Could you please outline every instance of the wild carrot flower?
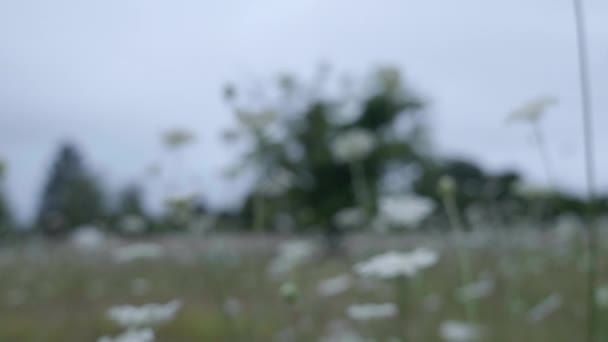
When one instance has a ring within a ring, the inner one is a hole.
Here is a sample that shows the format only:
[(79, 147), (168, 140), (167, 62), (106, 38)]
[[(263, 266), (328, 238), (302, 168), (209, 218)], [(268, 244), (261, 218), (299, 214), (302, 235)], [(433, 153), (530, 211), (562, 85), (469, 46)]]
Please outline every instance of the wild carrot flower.
[(354, 320), (370, 320), (377, 319), (388, 318), (396, 316), (398, 312), (398, 308), (396, 304), (392, 303), (383, 303), (379, 304), (358, 304), (350, 305), (347, 309), (347, 316)]
[(270, 273), (277, 275), (283, 274), (289, 271), (298, 265), (299, 265), (310, 259), (314, 254), (316, 250), (315, 246), (312, 242), (304, 240), (297, 240), (285, 242), (279, 246), (277, 254), (270, 263), (269, 268)]
[(317, 292), (323, 297), (328, 297), (332, 296), (337, 295), (349, 289), (351, 285), (351, 279), (349, 275), (341, 275), (324, 280), (320, 282), (317, 288)]
[(151, 326), (172, 320), (181, 307), (181, 302), (178, 300), (174, 300), (164, 304), (153, 303), (140, 306), (124, 305), (112, 307), (107, 312), (108, 318), (121, 326), (128, 328), (134, 328)]
[(559, 309), (562, 304), (562, 298), (560, 294), (556, 293), (552, 293), (531, 309), (528, 313), (528, 320), (532, 322), (538, 322), (542, 320)]
[(154, 330), (147, 328), (143, 329), (130, 329), (115, 337), (110, 337), (104, 336), (98, 339), (97, 342), (153, 342), (155, 338)]
[(354, 266), (355, 272), (362, 276), (385, 279), (390, 279), (400, 277), (411, 277), (421, 270), (429, 267), (435, 264), (439, 258), (437, 253), (427, 248), (418, 248), (408, 253), (390, 251), (386, 253), (373, 257), (367, 261), (358, 263)]
[(519, 108), (510, 113), (507, 120), (510, 121), (519, 121), (536, 122), (540, 120), (548, 107), (557, 103), (557, 99), (553, 97), (544, 96), (542, 97), (534, 98)]
[(480, 340), (482, 335), (480, 327), (474, 324), (465, 322), (452, 320), (448, 320), (441, 323), (439, 333), (442, 339), (447, 342), (469, 342), (473, 341)]
[(379, 204), (379, 215), (385, 223), (393, 227), (401, 227), (414, 228), (418, 226), (420, 222), (433, 212), (435, 208), (435, 203), (431, 200), (424, 197), (412, 195), (403, 195), (401, 196), (388, 196), (380, 199)]
[(114, 251), (113, 256), (114, 260), (119, 263), (123, 263), (130, 262), (134, 260), (143, 259), (154, 259), (159, 258), (165, 255), (165, 251), (163, 246), (155, 243), (134, 243), (129, 245), (121, 247)]
[(342, 162), (353, 162), (361, 160), (368, 156), (374, 148), (376, 141), (372, 133), (363, 129), (352, 129), (337, 136), (332, 142), (331, 147), (332, 152), (337, 161)]

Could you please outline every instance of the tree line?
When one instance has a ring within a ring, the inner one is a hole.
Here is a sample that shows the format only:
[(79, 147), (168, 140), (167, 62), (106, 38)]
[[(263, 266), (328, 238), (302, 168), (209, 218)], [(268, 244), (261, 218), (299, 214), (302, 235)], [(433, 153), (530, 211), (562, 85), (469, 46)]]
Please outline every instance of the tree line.
[[(239, 161), (225, 177), (254, 177), (252, 185), (239, 210), (209, 212), (200, 197), (166, 198), (166, 209), (161, 213), (150, 213), (144, 204), (142, 188), (135, 183), (114, 195), (109, 194), (97, 175), (85, 165), (82, 153), (74, 143), (62, 143), (50, 168), (38, 202), (37, 212), (29, 227), (18, 231), (38, 232), (53, 236), (60, 236), (82, 225), (92, 224), (119, 232), (165, 232), (189, 229), (213, 215), (216, 227), (231, 229), (279, 230), (287, 225), (297, 230), (337, 231), (336, 215), (350, 209), (358, 209), (363, 227), (371, 225), (382, 196), (409, 193), (441, 203), (437, 187), (442, 176), (449, 176), (457, 187), (455, 194), (456, 206), (466, 220), (476, 213), (489, 222), (508, 224), (524, 219), (534, 219), (537, 223), (549, 222), (561, 213), (596, 214), (606, 212), (608, 200), (602, 195), (592, 204), (572, 194), (528, 185), (517, 171), (488, 172), (471, 160), (436, 155), (433, 150), (431, 129), (424, 98), (415, 92), (395, 68), (385, 67), (359, 80), (336, 80), (326, 68), (321, 68), (311, 80), (303, 81), (289, 75), (282, 75), (259, 90), (231, 85), (226, 87), (223, 97), (239, 123), (222, 134), (227, 149), (242, 151)], [(17, 223), (11, 211), (4, 184), (6, 165), (0, 163), (0, 234), (14, 233)], [(184, 131), (175, 131), (164, 136), (167, 146), (175, 151), (189, 142), (193, 136)], [(433, 216), (437, 219), (428, 224), (429, 228), (441, 227), (441, 219), (446, 215), (438, 205)]]

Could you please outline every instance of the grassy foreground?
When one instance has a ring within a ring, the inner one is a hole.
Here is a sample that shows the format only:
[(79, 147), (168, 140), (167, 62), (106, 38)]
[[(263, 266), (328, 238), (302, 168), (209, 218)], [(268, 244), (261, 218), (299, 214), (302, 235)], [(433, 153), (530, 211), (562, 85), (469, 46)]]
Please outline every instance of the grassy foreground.
[[(95, 341), (99, 336), (116, 334), (123, 330), (106, 318), (106, 310), (114, 305), (128, 304), (163, 303), (177, 298), (184, 304), (175, 319), (156, 328), (157, 341), (332, 341), (330, 334), (338, 328), (350, 331), (365, 340), (382, 341), (405, 341), (403, 334), (408, 334), (408, 341), (442, 341), (438, 326), (446, 320), (465, 320), (464, 307), (456, 294), (461, 286), (455, 254), (449, 237), (438, 235), (404, 235), (358, 235), (348, 238), (343, 256), (327, 256), (321, 251), (287, 275), (275, 276), (268, 273), (268, 264), (283, 238), (264, 236), (235, 236), (213, 235), (204, 237), (178, 236), (157, 238), (154, 242), (164, 246), (167, 255), (158, 258), (119, 263), (112, 260), (112, 250), (134, 241), (108, 240), (103, 247), (88, 251), (80, 250), (66, 242), (33, 241), (0, 247), (0, 341)], [(469, 237), (467, 247), (473, 266), (473, 279), (489, 279), (493, 288), (477, 300), (479, 323), (483, 330), (483, 341), (582, 341), (585, 333), (585, 301), (584, 262), (578, 238), (564, 242), (549, 233), (531, 233), (516, 232), (507, 234), (477, 234)], [(349, 304), (395, 302), (395, 291), (391, 281), (361, 278), (352, 272), (352, 264), (391, 249), (406, 251), (418, 246), (430, 247), (440, 253), (439, 262), (408, 282), (406, 314), (377, 320), (355, 321), (346, 315)], [(352, 286), (346, 291), (330, 297), (320, 296), (317, 285), (323, 280), (344, 273), (352, 275)], [(559, 295), (560, 305), (537, 320), (531, 318), (530, 311), (552, 294)], [(296, 283), (300, 294), (293, 306), (279, 296), (279, 288), (286, 278)]]

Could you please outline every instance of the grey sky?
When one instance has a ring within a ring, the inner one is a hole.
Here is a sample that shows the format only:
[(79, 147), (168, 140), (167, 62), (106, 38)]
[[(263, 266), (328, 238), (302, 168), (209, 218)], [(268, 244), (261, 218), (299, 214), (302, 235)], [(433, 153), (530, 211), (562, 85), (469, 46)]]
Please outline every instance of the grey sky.
[[(583, 184), (580, 113), (572, 10), (570, 0), (501, 0), (425, 1), (269, 0), (185, 1), (129, 0), (84, 1), (74, 0), (24, 0), (0, 2), (0, 157), (9, 161), (9, 190), (15, 206), (24, 214), (30, 213), (58, 141), (69, 136), (81, 144), (89, 160), (114, 186), (140, 177), (144, 168), (162, 155), (157, 135), (166, 128), (187, 126), (201, 135), (200, 143), (187, 153), (191, 184), (204, 189), (216, 205), (236, 200), (240, 186), (219, 180), (219, 169), (228, 162), (217, 133), (234, 120), (221, 101), (220, 91), (224, 82), (271, 78), (276, 72), (289, 71), (309, 76), (320, 61), (328, 61), (338, 70), (360, 75), (383, 63), (401, 66), (411, 85), (430, 98), (434, 137), (440, 152), (473, 157), (491, 169), (514, 167), (527, 173), (534, 180), (543, 181), (543, 174), (527, 128), (521, 125), (504, 126), (505, 114), (537, 94), (558, 96), (560, 104), (550, 110), (543, 125), (559, 181), (567, 188), (580, 189)], [(604, 187), (608, 185), (608, 157), (601, 153), (608, 143), (601, 127), (608, 127), (608, 97), (602, 96), (608, 88), (608, 3), (600, 0), (586, 1), (591, 45), (599, 179)]]

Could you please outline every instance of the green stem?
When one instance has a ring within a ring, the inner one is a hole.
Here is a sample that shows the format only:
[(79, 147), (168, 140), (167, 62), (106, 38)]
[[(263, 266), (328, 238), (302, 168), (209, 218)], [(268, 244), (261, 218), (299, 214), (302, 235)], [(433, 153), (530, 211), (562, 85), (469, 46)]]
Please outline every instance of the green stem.
[(557, 186), (556, 180), (553, 174), (552, 170), (553, 170), (551, 162), (549, 155), (542, 132), (538, 121), (533, 123), (533, 128), (535, 141), (538, 149), (539, 153), (543, 166), (547, 180), (553, 189), (557, 191), (556, 184)]
[(402, 330), (402, 335), (403, 341), (408, 341), (410, 336), (409, 335), (408, 317), (409, 289), (408, 279), (404, 277), (398, 277), (395, 281), (396, 299), (399, 312), (398, 311), (399, 324)]
[[(578, 58), (579, 77), (583, 124), (583, 132), (585, 156), (585, 169), (587, 188), (590, 206), (594, 203), (595, 197), (595, 184), (592, 118), (591, 84), (589, 75), (588, 54), (585, 20), (582, 0), (573, 0), (573, 5), (576, 30), (576, 38)], [(597, 286), (598, 270), (597, 260), (598, 254), (598, 245), (596, 228), (590, 213), (588, 213), (587, 226), (587, 247), (588, 251), (587, 290), (588, 313), (587, 322), (587, 341), (592, 342), (597, 341), (597, 305), (595, 299), (595, 291)]]
[(350, 163), (350, 170), (352, 178), (353, 193), (359, 206), (365, 210), (366, 214), (371, 214), (371, 210), (369, 190), (367, 186), (363, 164), (361, 161), (354, 161)]
[[(451, 194), (446, 194), (442, 196), (442, 200), (447, 213), (450, 225), (456, 236), (456, 242), (455, 246), (459, 268), (460, 277), (462, 286), (465, 286), (472, 282), (472, 272), (469, 258), (465, 248), (462, 244), (463, 240), (462, 235), (464, 230), (462, 222), (455, 203), (454, 198)], [(477, 315), (476, 300), (472, 299), (470, 300), (465, 300), (463, 304), (464, 306), (467, 319), (470, 323), (477, 323)]]

